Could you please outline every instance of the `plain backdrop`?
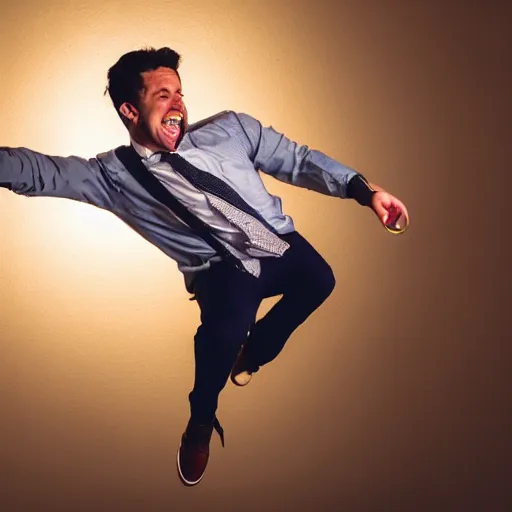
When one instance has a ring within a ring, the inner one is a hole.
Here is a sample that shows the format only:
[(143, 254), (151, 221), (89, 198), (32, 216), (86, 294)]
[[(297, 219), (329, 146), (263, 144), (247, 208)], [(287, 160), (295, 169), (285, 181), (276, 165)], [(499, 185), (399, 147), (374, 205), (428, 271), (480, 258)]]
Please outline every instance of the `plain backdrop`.
[[(145, 46), (170, 46), (183, 55), (181, 77), (192, 122), (226, 109), (248, 113), (281, 132), (360, 171), (407, 203), (411, 217), (410, 231), (400, 237), (386, 233), (370, 209), (264, 178), (269, 190), (280, 197), (299, 230), (332, 265), (338, 281), (333, 295), (294, 335), (278, 360), (261, 371), (246, 389), (228, 385), (221, 396), (219, 417), (226, 431), (226, 448), (213, 436), (210, 462), (204, 482), (192, 489), (182, 487), (175, 470), (176, 450), (189, 414), (187, 396), (193, 382), (193, 337), (200, 317), (196, 302), (190, 302), (176, 264), (109, 213), (64, 199), (26, 198), (0, 189), (0, 511), (73, 511), (144, 512), (212, 510), (239, 511), (509, 511), (510, 422), (510, 342), (511, 286), (508, 245), (511, 138), (510, 2), (318, 0), (132, 1), (18, 0), (0, 8), (0, 145), (27, 148), (53, 155), (90, 157), (129, 141), (105, 91), (107, 70), (123, 53)], [(261, 316), (274, 302), (263, 303)]]

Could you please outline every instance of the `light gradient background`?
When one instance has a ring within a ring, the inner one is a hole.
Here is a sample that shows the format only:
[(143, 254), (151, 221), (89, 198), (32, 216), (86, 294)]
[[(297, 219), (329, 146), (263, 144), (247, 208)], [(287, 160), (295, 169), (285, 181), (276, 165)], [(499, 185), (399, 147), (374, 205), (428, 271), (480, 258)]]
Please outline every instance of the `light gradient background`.
[[(299, 142), (322, 151), (356, 169), (403, 200), (411, 211), (411, 230), (401, 238), (387, 234), (369, 209), (264, 178), (270, 191), (280, 196), (299, 229), (333, 266), (338, 286), (327, 302), (295, 334), (280, 357), (243, 390), (229, 384), (221, 396), (219, 416), (226, 430), (226, 449), (214, 435), (206, 478), (196, 489), (183, 488), (176, 475), (175, 453), (188, 416), (187, 395), (193, 383), (193, 336), (200, 317), (196, 303), (190, 302), (175, 264), (110, 214), (68, 200), (21, 197), (0, 189), (0, 509), (4, 511), (185, 511), (208, 510), (485, 511), (509, 511), (506, 467), (510, 465), (510, 254), (506, 249), (510, 231), (510, 9), (505, 2), (307, 1), (37, 1), (18, 0), (2, 8), (0, 19), (0, 145), (26, 147), (49, 154), (90, 156), (127, 142), (127, 135), (104, 92), (107, 70), (123, 53), (145, 45), (173, 47), (183, 55), (182, 80), (192, 122), (227, 108), (247, 112)], [(261, 315), (273, 304), (266, 300)]]

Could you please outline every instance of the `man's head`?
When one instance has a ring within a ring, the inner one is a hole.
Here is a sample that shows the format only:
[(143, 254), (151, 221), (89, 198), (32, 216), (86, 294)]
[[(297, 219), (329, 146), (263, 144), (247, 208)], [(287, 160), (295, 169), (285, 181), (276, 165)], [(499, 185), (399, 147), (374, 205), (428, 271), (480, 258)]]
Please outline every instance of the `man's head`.
[[(182, 99), (183, 95), (178, 70), (181, 56), (172, 49), (165, 47), (157, 50), (153, 48), (142, 49), (125, 54), (109, 69), (107, 90), (119, 115), (135, 141), (154, 151), (174, 151), (181, 139), (187, 126), (187, 112)], [(181, 121), (174, 125), (169, 123), (169, 117), (181, 117)]]

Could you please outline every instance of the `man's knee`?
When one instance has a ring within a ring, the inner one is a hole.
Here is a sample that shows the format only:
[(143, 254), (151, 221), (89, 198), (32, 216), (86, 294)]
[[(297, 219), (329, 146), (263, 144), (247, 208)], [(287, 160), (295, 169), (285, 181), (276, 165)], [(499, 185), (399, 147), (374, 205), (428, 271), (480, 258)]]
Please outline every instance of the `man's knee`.
[(328, 298), (334, 289), (336, 284), (336, 280), (332, 268), (323, 259), (320, 263), (310, 267), (303, 275), (303, 279), (297, 282), (295, 286), (295, 292), (302, 295), (305, 294), (311, 299), (312, 299), (319, 304)]
[(336, 284), (336, 279), (333, 271), (331, 267), (326, 263), (322, 271), (319, 275), (317, 283), (317, 293), (319, 294), (319, 298), (326, 299), (330, 296), (334, 289)]
[(299, 289), (301, 294), (305, 294), (316, 303), (320, 304), (326, 300), (330, 296), (336, 285), (336, 281), (332, 268), (326, 263), (321, 264), (323, 265), (315, 267), (315, 271), (310, 273), (304, 281), (300, 285)]

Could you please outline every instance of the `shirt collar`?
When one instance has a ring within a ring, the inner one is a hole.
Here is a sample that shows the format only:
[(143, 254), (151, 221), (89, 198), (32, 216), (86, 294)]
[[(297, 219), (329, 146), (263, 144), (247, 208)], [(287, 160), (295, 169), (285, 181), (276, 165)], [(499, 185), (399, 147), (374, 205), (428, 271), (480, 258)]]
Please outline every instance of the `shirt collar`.
[(146, 160), (151, 158), (155, 153), (147, 147), (143, 146), (138, 143), (132, 138), (130, 138), (131, 142), (131, 143), (136, 151), (142, 158)]
[(151, 165), (155, 164), (161, 161), (163, 152), (155, 152), (144, 146), (138, 143), (132, 138), (130, 136), (130, 141), (137, 153), (141, 156), (143, 160), (147, 161)]

